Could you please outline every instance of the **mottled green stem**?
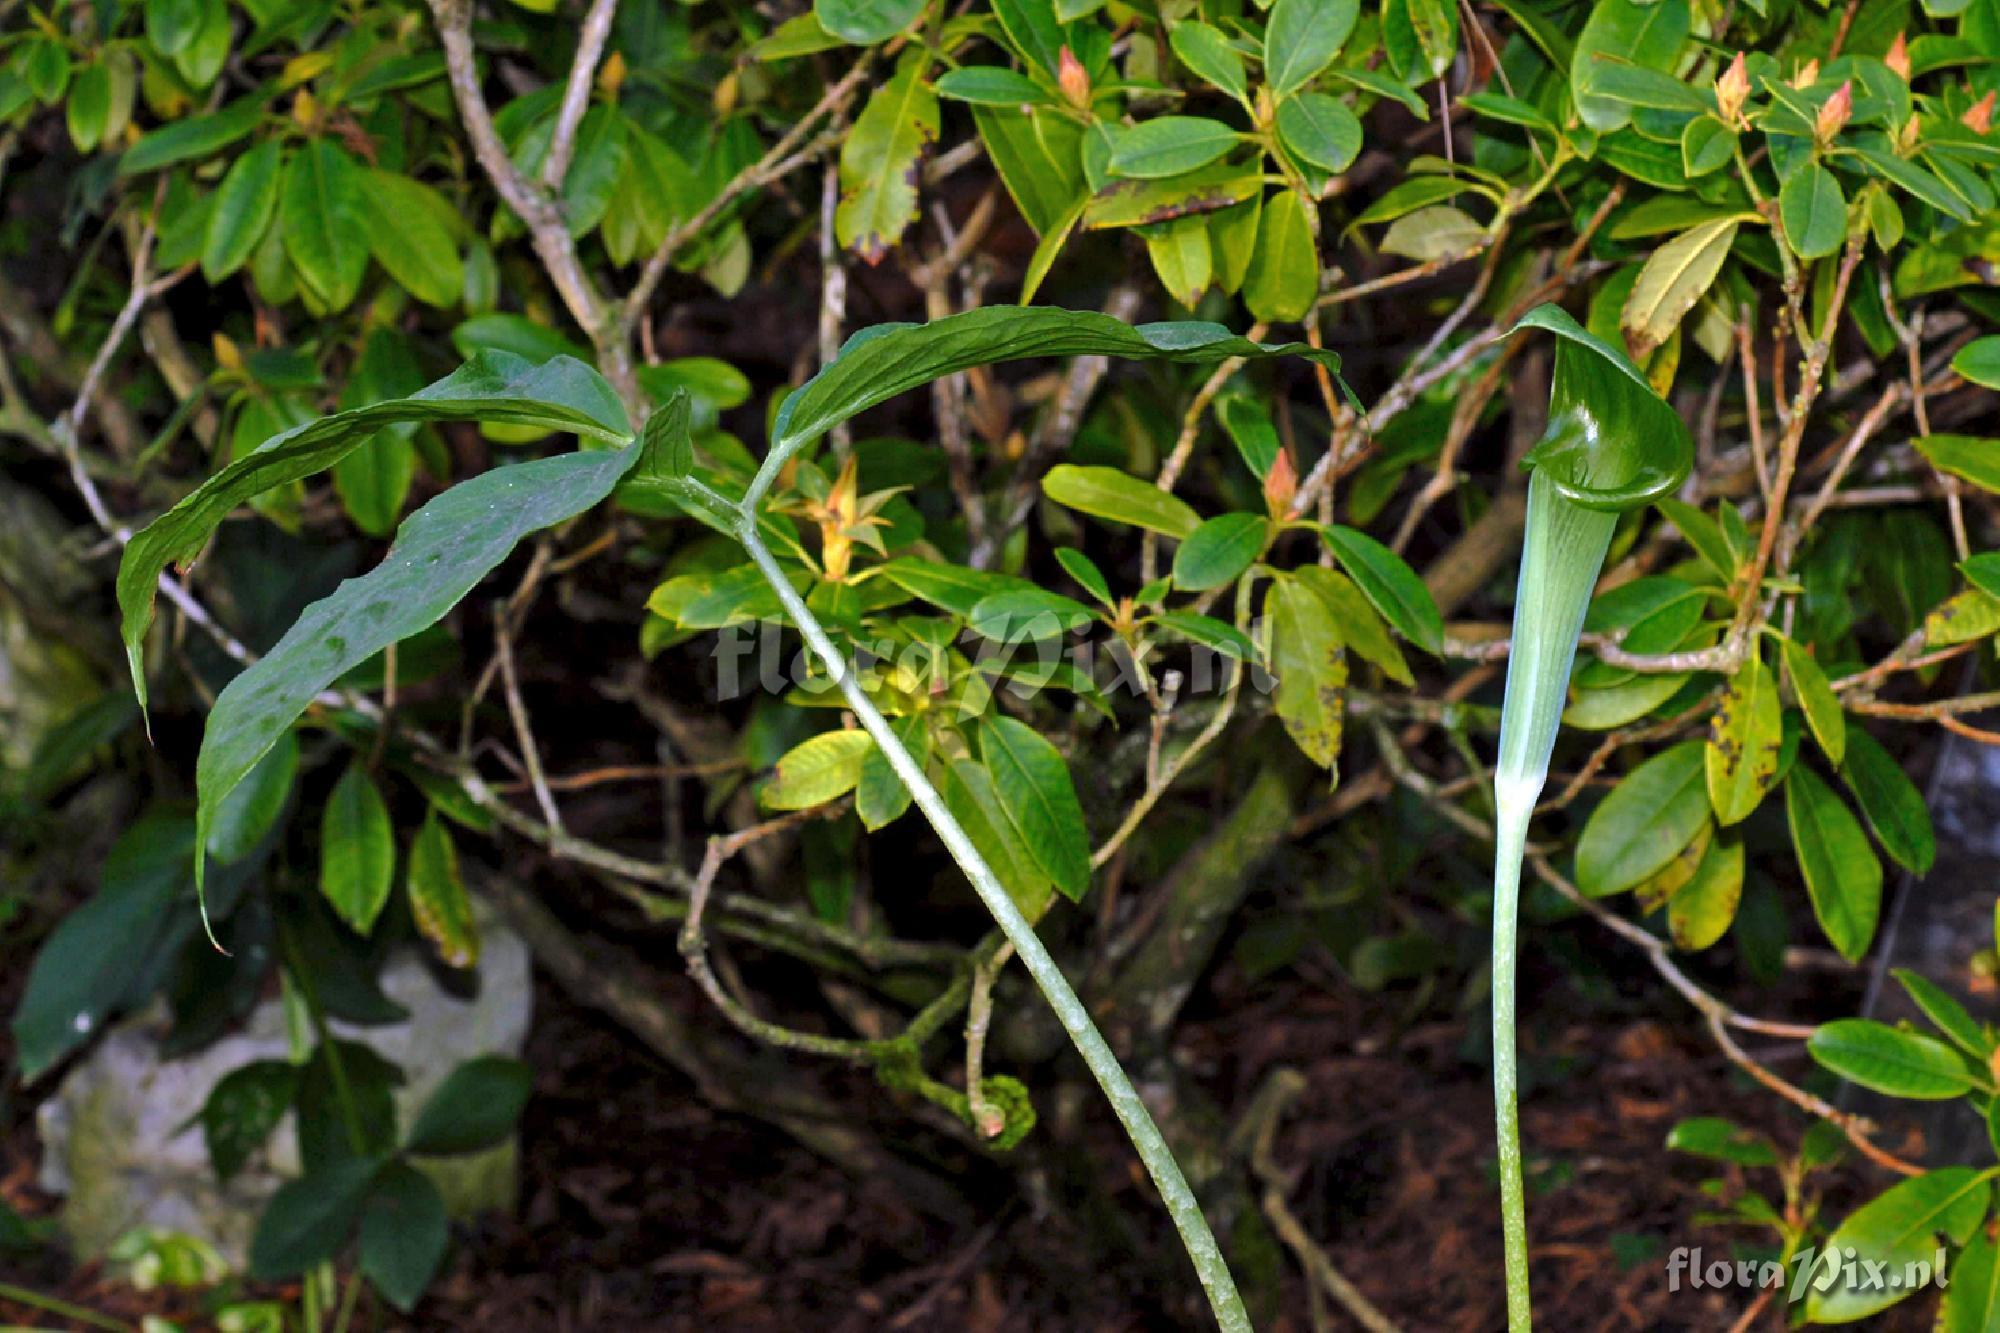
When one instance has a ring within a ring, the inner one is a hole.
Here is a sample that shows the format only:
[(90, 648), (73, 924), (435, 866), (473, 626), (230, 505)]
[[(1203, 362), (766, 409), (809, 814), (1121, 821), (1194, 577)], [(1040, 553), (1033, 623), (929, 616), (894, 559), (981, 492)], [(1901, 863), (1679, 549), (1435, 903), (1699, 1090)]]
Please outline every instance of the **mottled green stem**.
[(773, 450), (738, 507), (737, 535), (849, 706), (907, 788), (1019, 956), (1102, 1089), (1160, 1193), (1205, 1290), (1218, 1324), (1229, 1333), (1248, 1333), (1252, 1326), (1225, 1260), (1195, 1196), (1139, 1095), (1089, 1014), (1036, 933), (934, 787), (855, 678), (852, 667), (785, 576), (760, 536), (757, 519), (758, 502), (795, 447)]

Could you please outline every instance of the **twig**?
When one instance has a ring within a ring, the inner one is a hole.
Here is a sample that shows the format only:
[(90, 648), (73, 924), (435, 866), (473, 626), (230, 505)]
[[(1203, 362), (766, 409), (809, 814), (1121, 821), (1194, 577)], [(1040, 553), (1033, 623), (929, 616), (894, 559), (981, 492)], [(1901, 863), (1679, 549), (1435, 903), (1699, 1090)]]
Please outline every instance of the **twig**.
[(1278, 1123), (1306, 1088), (1306, 1077), (1294, 1068), (1279, 1068), (1270, 1074), (1246, 1113), (1238, 1133), (1250, 1136), (1250, 1168), (1263, 1186), (1259, 1205), (1277, 1235), (1290, 1248), (1313, 1284), (1334, 1300), (1369, 1333), (1400, 1333), (1399, 1329), (1348, 1280), (1287, 1205), (1286, 1196), (1296, 1183), (1276, 1162), (1274, 1147)]
[(1011, 943), (1003, 943), (989, 958), (977, 961), (973, 966), (965, 1030), (965, 1079), (970, 1121), (976, 1132), (988, 1139), (996, 1138), (1006, 1130), (1005, 1112), (990, 1102), (984, 1091), (983, 1058), (992, 1018), (992, 991), (1001, 972), (1014, 953)]
[(618, 0), (593, 0), (579, 31), (577, 47), (548, 149), (539, 174), (542, 185), (552, 191), (561, 187), (573, 157), (578, 128), (588, 108), (594, 79), (616, 12)]
[[(820, 120), (845, 103), (869, 72), (875, 54), (872, 50), (863, 52), (848, 73), (826, 90), (817, 104), (796, 121), (760, 160), (736, 174), (704, 207), (672, 229), (645, 264), (617, 319), (622, 330), (634, 327), (650, 303), (667, 270), (681, 249), (697, 236), (745, 191), (771, 183), (813, 155), (795, 153)], [(830, 145), (832, 139), (817, 142), (813, 150)]]
[(520, 691), (512, 650), (512, 633), (508, 609), (504, 603), (494, 607), (495, 652), (507, 708), (514, 727), (530, 784), (549, 830), (548, 847), (552, 854), (560, 856), (567, 838), (558, 809), (545, 777), (528, 713)]
[[(610, 308), (581, 262), (561, 209), (548, 193), (520, 172), (499, 136), (479, 83), (471, 34), (472, 0), (429, 0), (445, 59), (448, 82), (475, 157), (503, 202), (519, 216), (528, 229), (531, 243), (572, 318), (590, 337), (602, 371), (635, 415), (644, 407), (644, 395), (637, 382), (629, 348), (630, 322), (611, 319)], [(597, 0), (594, 9), (612, 7)]]

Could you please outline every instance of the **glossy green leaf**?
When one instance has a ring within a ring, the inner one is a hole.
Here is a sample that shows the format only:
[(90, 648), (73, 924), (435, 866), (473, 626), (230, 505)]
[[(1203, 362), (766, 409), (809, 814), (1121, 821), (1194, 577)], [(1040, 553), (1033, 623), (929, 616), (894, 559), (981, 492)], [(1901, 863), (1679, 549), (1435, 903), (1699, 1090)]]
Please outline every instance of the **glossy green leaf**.
[(1359, 13), (1359, 0), (1276, 0), (1270, 11), (1264, 42), (1264, 64), (1266, 81), (1273, 96), (1281, 99), (1310, 82), (1338, 53), (1354, 29)]
[(330, 311), (344, 309), (357, 293), (369, 259), (372, 236), (365, 175), (351, 156), (331, 139), (313, 139), (294, 152), (286, 164), (280, 188), (279, 208), (285, 247), (300, 278)]
[(1915, 442), (1918, 451), (1937, 468), (1989, 491), (2000, 493), (2000, 440), (1953, 434), (1937, 434), (1918, 438)]
[(940, 97), (982, 105), (1015, 107), (1049, 102), (1049, 95), (1034, 80), (1014, 70), (995, 66), (966, 66), (948, 72), (935, 81), (935, 91)]
[[(873, 746), (864, 755), (857, 783), (855, 809), (865, 828), (874, 831), (901, 817), (911, 805), (912, 794), (891, 766), (881, 747)], [(894, 720), (891, 725), (899, 740), (921, 767), (928, 763), (931, 747), (929, 728), (924, 716), (914, 714)]]
[(925, 8), (926, 0), (814, 0), (813, 11), (823, 30), (847, 42), (858, 45), (870, 45), (888, 40), (909, 26)]
[(1970, 556), (1959, 564), (1959, 568), (1973, 587), (1995, 597), (2000, 597), (2000, 552), (1982, 552)]
[(1221, 399), (1217, 406), (1217, 415), (1252, 474), (1261, 482), (1267, 476), (1281, 449), (1281, 442), (1269, 411), (1260, 401), (1247, 395), (1232, 395)]
[(1924, 976), (1908, 969), (1894, 969), (1894, 975), (1913, 1001), (1933, 1024), (1981, 1067), (1989, 1067), (1995, 1050), (1995, 1041), (1955, 998)]
[(1212, 86), (1242, 101), (1247, 99), (1247, 83), (1243, 59), (1235, 47), (1219, 29), (1198, 20), (1188, 19), (1174, 25), (1169, 37), (1172, 50), (1187, 68)]
[(250, 135), (262, 123), (267, 97), (258, 92), (239, 98), (218, 111), (171, 122), (147, 134), (120, 157), (118, 169), (120, 175), (134, 175), (191, 160), (206, 157)]
[(997, 591), (984, 597), (972, 607), (967, 623), (974, 633), (1000, 643), (1040, 642), (1056, 638), (1090, 624), (1095, 618), (1089, 608), (1069, 598), (1039, 589)]
[(1424, 263), (1455, 259), (1469, 254), (1488, 240), (1488, 230), (1462, 209), (1442, 204), (1418, 209), (1398, 218), (1383, 237), (1381, 245), (1384, 252)]
[(21, 1080), (32, 1081), (96, 1034), (109, 1016), (127, 1003), (133, 980), (151, 964), (171, 907), (187, 890), (195, 844), (193, 825), (184, 818), (144, 815), (121, 834), (106, 858), (96, 893), (64, 916), (38, 949), (10, 1024)]
[(259, 1060), (232, 1069), (211, 1087), (198, 1118), (217, 1179), (227, 1184), (266, 1143), (292, 1105), (299, 1083), (300, 1067), (283, 1060)]
[[(590, 367), (563, 357), (540, 367), (503, 353), (486, 353), (412, 396), (339, 413), (280, 433), (223, 468), (134, 537), (122, 558), (117, 583), (126, 647), (136, 692), (143, 705), (146, 696), (141, 650), (160, 574), (171, 564), (193, 561), (219, 523), (241, 502), (332, 465), (383, 427), (401, 422), (443, 420), (510, 422), (572, 432), (587, 439), (617, 443), (629, 439), (629, 427), (616, 394)], [(605, 457), (635, 461), (636, 453), (544, 460), (560, 477), (601, 468)], [(455, 501), (445, 512), (461, 508)]]
[(369, 169), (363, 174), (371, 253), (389, 275), (416, 299), (441, 309), (458, 304), (463, 288), (463, 268), (460, 253), (449, 230), (440, 219), (451, 214), (451, 206), (431, 188), (398, 173)]
[(1839, 248), (1846, 235), (1846, 199), (1832, 172), (1815, 162), (1806, 164), (1784, 181), (1780, 193), (1780, 213), (1785, 241), (1795, 254), (1803, 258), (1819, 258), (1830, 254)]
[[(198, 825), (206, 832), (224, 799), (328, 684), (390, 645), (434, 623), (529, 534), (565, 520), (601, 501), (637, 460), (639, 445), (622, 450), (562, 455), (497, 469), (459, 484), (425, 505), (405, 522), (388, 557), (369, 574), (343, 583), (334, 593), (310, 606), (267, 655), (241, 673), (222, 691), (210, 715), (197, 764)], [(138, 543), (134, 542), (121, 575), (130, 570)]]
[(1443, 618), (1428, 588), (1403, 559), (1373, 537), (1355, 529), (1337, 525), (1314, 525), (1343, 568), (1377, 609), (1406, 639), (1434, 655), (1443, 652)]
[(1111, 610), (1116, 604), (1108, 583), (1098, 566), (1082, 552), (1070, 547), (1061, 547), (1055, 552), (1058, 562), (1070, 576), (1104, 607)]
[(1244, 301), (1254, 316), (1267, 323), (1301, 320), (1311, 309), (1319, 291), (1320, 274), (1318, 256), (1306, 208), (1293, 191), (1281, 190), (1268, 197), (1260, 214), (1257, 243), (1243, 282)]
[(275, 827), (287, 804), (298, 769), (299, 750), (296, 732), (287, 730), (278, 735), (259, 759), (247, 769), (239, 783), (215, 804), (206, 823), (205, 847), (209, 858), (226, 863), (238, 861), (249, 855)]
[(1451, 0), (1387, 0), (1382, 11), (1382, 39), (1389, 65), (1399, 79), (1410, 85), (1441, 78), (1458, 54), (1458, 12)]
[(422, 1156), (459, 1155), (483, 1151), (497, 1145), (513, 1132), (534, 1086), (531, 1067), (519, 1060), (495, 1055), (470, 1059), (457, 1066), (436, 1089), (417, 1116), (406, 1137), (405, 1146), (408, 1152)]
[(1955, 353), (1951, 362), (1952, 370), (1971, 383), (1990, 389), (2000, 389), (2000, 335), (1988, 335), (1969, 342)]
[(384, 1165), (377, 1158), (351, 1158), (281, 1185), (261, 1214), (250, 1247), (249, 1275), (260, 1281), (276, 1281), (295, 1276), (333, 1257), (349, 1239), (375, 1176)]
[(1356, 655), (1377, 666), (1391, 679), (1406, 686), (1414, 684), (1413, 676), (1385, 621), (1355, 583), (1338, 571), (1314, 565), (1304, 565), (1292, 570), (1290, 576), (1311, 589), (1329, 609), (1342, 644)]
[(1777, 781), (1782, 722), (1775, 675), (1759, 654), (1754, 651), (1728, 683), (1713, 719), (1704, 749), (1706, 784), (1717, 822), (1725, 827), (1741, 822), (1753, 812)]
[(1982, 1228), (1975, 1228), (1951, 1266), (1950, 1281), (1939, 1314), (1938, 1333), (1987, 1333), (2000, 1325), (2000, 1245)]
[(1251, 661), (1256, 655), (1254, 645), (1248, 637), (1234, 627), (1211, 617), (1192, 612), (1166, 611), (1150, 617), (1148, 621), (1173, 637), (1211, 649), (1241, 661)]
[(321, 891), (338, 916), (360, 935), (369, 934), (393, 887), (395, 856), (393, 830), (385, 801), (359, 760), (351, 764), (333, 788), (321, 816)]
[(1205, 217), (1189, 216), (1147, 228), (1144, 237), (1155, 273), (1164, 288), (1181, 305), (1192, 307), (1211, 283), (1213, 254)]
[(759, 791), (760, 804), (770, 810), (799, 810), (821, 805), (845, 795), (860, 782), (863, 760), (874, 744), (866, 732), (856, 729), (823, 732), (796, 745), (777, 762), (775, 779)]
[(109, 63), (101, 58), (84, 65), (74, 76), (65, 108), (66, 125), (73, 145), (82, 153), (92, 152), (103, 138), (112, 113), (113, 79)]
[(1184, 540), (1191, 536), (1201, 521), (1192, 509), (1172, 494), (1115, 468), (1062, 464), (1052, 469), (1043, 480), (1043, 493), (1057, 504), (1115, 522), (1128, 524)]
[(432, 1180), (403, 1161), (391, 1161), (376, 1175), (361, 1211), (358, 1256), (359, 1270), (388, 1302), (406, 1314), (411, 1311), (442, 1265), (449, 1239), (445, 1200)]
[(1963, 1057), (1943, 1042), (1922, 1033), (1891, 1027), (1872, 1020), (1855, 1018), (1832, 1021), (1818, 1028), (1808, 1042), (1808, 1050), (1816, 1062), (1845, 1079), (1886, 1095), (1911, 1099), (1938, 1100), (1960, 1096), (1976, 1087), (1976, 1078)]
[(1344, 172), (1352, 164), (1362, 147), (1363, 135), (1360, 121), (1344, 103), (1326, 94), (1306, 92), (1279, 103), (1276, 122), (1279, 135), (1285, 147), (1306, 163), (1333, 174)]
[(975, 104), (972, 111), (982, 144), (1026, 222), (1045, 240), (1068, 218), (1073, 226), (1075, 211), (1089, 199), (1079, 161), (1080, 127), (1053, 109), (1037, 109), (1031, 112)]
[[(1235, 357), (1253, 359), (1294, 354), (1338, 371), (1339, 357), (1298, 343), (1261, 344), (1236, 336), (1218, 324), (1193, 321), (1131, 325), (1100, 313), (1040, 307), (989, 306), (926, 324), (884, 324), (851, 336), (837, 357), (781, 406), (773, 428), (774, 449), (791, 449), (812, 440), (869, 407), (955, 371), (1024, 358), (1090, 355), (1209, 363)], [(1114, 470), (1099, 468), (1058, 468), (1051, 472), (1095, 476)], [(1197, 521), (1190, 509), (1179, 529), (1159, 529), (1177, 537), (1192, 529)]]
[[(1857, 819), (1835, 793), (1806, 764), (1795, 764), (1785, 780), (1787, 815), (1795, 851), (1817, 917), (1829, 941), (1846, 959), (1859, 959), (1871, 943), (1879, 917), (1882, 881), (1882, 869)], [(1850, 758), (1855, 739), (1849, 736)]]
[(1845, 757), (1839, 772), (1880, 843), (1896, 863), (1917, 876), (1927, 874), (1936, 857), (1936, 841), (1931, 819), (1921, 793), (1889, 752), (1862, 728), (1856, 727), (1848, 736)]
[(200, 25), (204, 8), (202, 0), (144, 0), (144, 26), (147, 39), (160, 55), (170, 57), (181, 53), (192, 41)]
[(1261, 554), (1269, 537), (1270, 522), (1259, 514), (1231, 513), (1206, 521), (1187, 536), (1174, 555), (1173, 576), (1177, 586), (1186, 591), (1207, 591), (1233, 583)]
[(980, 728), (981, 756), (1004, 812), (1038, 866), (1070, 900), (1079, 901), (1089, 885), (1091, 847), (1068, 767), (1055, 747), (1033, 729), (1012, 718), (997, 714), (988, 717)]
[(1599, 94), (1597, 82), (1610, 62), (1624, 62), (1657, 71), (1671, 71), (1691, 28), (1691, 8), (1688, 0), (1658, 0), (1643, 4), (1636, 0), (1604, 0), (1590, 7), (1584, 27), (1576, 42), (1569, 71), (1577, 111), (1586, 126), (1601, 133), (1617, 130), (1631, 121), (1631, 104)]
[[(1968, 1167), (1946, 1167), (1897, 1183), (1847, 1217), (1826, 1240), (1821, 1252), (1845, 1256), (1852, 1252), (1855, 1273), (1908, 1274), (1911, 1265), (1936, 1261), (1940, 1233), (1954, 1244), (1966, 1244), (1978, 1230), (1992, 1204), (1991, 1173)], [(1824, 1285), (1815, 1282), (1806, 1292), (1805, 1316), (1809, 1321), (1826, 1323), (1859, 1321), (1916, 1292), (1916, 1286), (1867, 1281), (1847, 1282), (1843, 1276)]]
[(200, 260), (204, 276), (213, 284), (245, 265), (275, 214), (282, 161), (280, 143), (269, 139), (235, 160), (215, 194)]
[(1118, 135), (1108, 165), (1113, 175), (1129, 179), (1158, 179), (1179, 176), (1204, 166), (1232, 150), (1242, 139), (1240, 132), (1221, 122), (1201, 117), (1170, 115), (1146, 120)]
[(1838, 766), (1844, 758), (1847, 734), (1844, 714), (1827, 678), (1808, 649), (1794, 640), (1787, 639), (1782, 642), (1784, 665), (1809, 727), (1829, 761)]
[(994, 789), (993, 781), (984, 765), (967, 758), (948, 763), (940, 770), (938, 786), (949, 809), (1024, 915), (1035, 921), (1046, 911), (1054, 892), (1053, 882), (1042, 870), (1023, 843)]
[(1576, 886), (1588, 896), (1599, 897), (1629, 889), (1661, 870), (1690, 843), (1709, 817), (1709, 805), (1704, 786), (1703, 745), (1690, 740), (1654, 756), (1624, 777), (1589, 816), (1576, 848)]

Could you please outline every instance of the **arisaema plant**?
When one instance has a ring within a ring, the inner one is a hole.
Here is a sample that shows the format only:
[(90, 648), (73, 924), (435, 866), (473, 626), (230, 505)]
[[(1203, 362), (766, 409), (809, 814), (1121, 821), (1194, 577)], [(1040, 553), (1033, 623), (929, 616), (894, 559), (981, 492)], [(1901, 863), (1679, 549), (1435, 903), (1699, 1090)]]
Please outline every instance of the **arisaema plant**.
[(1530, 1327), (1527, 1243), (1516, 1084), (1515, 999), (1518, 897), (1530, 819), (1545, 784), (1582, 624), (1620, 515), (1668, 494), (1687, 477), (1692, 463), (1692, 442), (1683, 422), (1625, 355), (1591, 334), (1555, 305), (1543, 305), (1526, 315), (1515, 329), (1540, 328), (1558, 336), (1546, 432), (1522, 464), (1532, 471), (1495, 776), (1496, 848), (1493, 909), (1492, 992), (1494, 1082), (1510, 1330)]

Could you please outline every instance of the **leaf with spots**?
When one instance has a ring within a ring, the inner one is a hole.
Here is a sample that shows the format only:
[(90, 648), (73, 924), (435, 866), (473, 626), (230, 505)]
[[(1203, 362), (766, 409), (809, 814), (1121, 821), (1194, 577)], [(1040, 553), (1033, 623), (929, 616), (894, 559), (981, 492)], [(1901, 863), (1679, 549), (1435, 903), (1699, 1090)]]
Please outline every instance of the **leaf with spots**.
[(402, 526), (389, 555), (369, 574), (343, 582), (333, 593), (310, 606), (268, 654), (241, 673), (222, 691), (209, 717), (197, 764), (198, 832), (204, 841), (224, 799), (329, 684), (389, 646), (435, 623), (530, 534), (575, 516), (604, 499), (638, 460), (641, 444), (615, 452), (580, 452), (499, 468), (452, 487), (413, 514)]
[(1290, 576), (1277, 579), (1270, 595), (1271, 665), (1278, 678), (1274, 707), (1289, 734), (1312, 761), (1333, 770), (1340, 750), (1348, 675), (1345, 647), (1333, 611), (1312, 588)]
[(592, 368), (564, 355), (538, 365), (506, 352), (484, 351), (451, 374), (408, 397), (362, 406), (285, 430), (237, 457), (134, 537), (126, 549), (116, 580), (124, 640), (136, 694), (143, 708), (146, 700), (142, 647), (161, 573), (171, 564), (192, 562), (222, 520), (244, 501), (334, 465), (385, 427), (408, 422), (455, 420), (514, 423), (570, 432), (591, 440), (622, 444), (632, 435), (623, 408), (608, 384)]
[(453, 968), (469, 968), (478, 961), (479, 941), (450, 832), (435, 810), (430, 811), (412, 844), (408, 858), (407, 887), (412, 916), (419, 932), (435, 946), (442, 961)]
[(940, 125), (939, 97), (926, 79), (930, 58), (920, 49), (912, 49), (901, 61), (894, 76), (871, 96), (843, 145), (838, 171), (842, 195), (835, 222), (838, 241), (872, 264), (880, 260), (901, 237), (918, 212), (918, 176), (922, 153), (938, 137)]
[(1704, 753), (1707, 787), (1718, 822), (1727, 827), (1748, 817), (1777, 782), (1782, 723), (1775, 676), (1759, 654), (1753, 652), (1742, 668), (1731, 678), (1712, 721)]

